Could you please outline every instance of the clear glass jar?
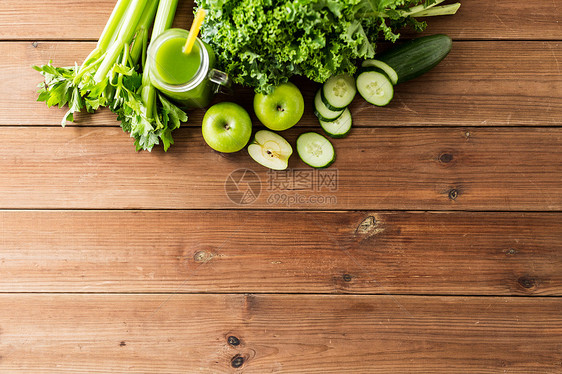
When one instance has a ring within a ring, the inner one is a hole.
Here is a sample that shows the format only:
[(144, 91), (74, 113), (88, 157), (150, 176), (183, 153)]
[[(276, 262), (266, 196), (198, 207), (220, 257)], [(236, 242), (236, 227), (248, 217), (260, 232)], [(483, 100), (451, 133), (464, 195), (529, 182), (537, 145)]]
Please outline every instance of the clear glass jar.
[[(149, 71), (151, 83), (161, 92), (184, 108), (201, 108), (208, 107), (214, 94), (219, 91), (221, 86), (228, 86), (230, 82), (227, 74), (221, 71), (214, 69), (215, 61), (215, 55), (211, 47), (198, 38), (196, 40), (199, 52), (199, 65), (194, 75), (188, 81), (179, 83), (167, 81), (158, 68), (159, 63), (158, 58), (161, 58), (159, 54), (160, 49), (173, 39), (183, 39), (183, 45), (188, 35), (188, 30), (173, 28), (165, 31), (154, 40), (149, 46), (147, 53), (147, 60), (149, 64)], [(187, 68), (178, 65), (177, 69)]]

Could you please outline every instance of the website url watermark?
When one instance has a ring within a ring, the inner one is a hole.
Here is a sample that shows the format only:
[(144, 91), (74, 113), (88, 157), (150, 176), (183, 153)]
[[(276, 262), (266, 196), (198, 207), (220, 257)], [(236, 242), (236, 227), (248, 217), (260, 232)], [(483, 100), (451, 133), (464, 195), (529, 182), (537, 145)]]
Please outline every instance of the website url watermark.
[(337, 196), (333, 195), (302, 195), (298, 193), (289, 194), (285, 193), (273, 193), (268, 196), (266, 201), (268, 205), (278, 205), (287, 206), (287, 207), (296, 205), (300, 206), (305, 205), (335, 205), (337, 202)]

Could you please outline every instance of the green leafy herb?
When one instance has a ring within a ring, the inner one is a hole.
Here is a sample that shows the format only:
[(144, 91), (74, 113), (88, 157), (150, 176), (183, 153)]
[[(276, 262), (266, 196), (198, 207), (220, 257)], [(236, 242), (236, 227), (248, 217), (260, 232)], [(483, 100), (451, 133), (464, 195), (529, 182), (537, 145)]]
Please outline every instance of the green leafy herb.
[(305, 76), (314, 81), (322, 83), (335, 74), (355, 72), (357, 59), (373, 58), (375, 52), (375, 41), (381, 33), (386, 40), (396, 41), (399, 36), (398, 30), (406, 26), (422, 31), (426, 25), (415, 18), (456, 13), (460, 4), (437, 6), (445, 0), (428, 0), (421, 2), (417, 0), (197, 0), (198, 6), (209, 10), (201, 31), (202, 39), (211, 45), (217, 55), (220, 66), (239, 84), (253, 87), (259, 92), (269, 92), (273, 87), (286, 81), (293, 75)]

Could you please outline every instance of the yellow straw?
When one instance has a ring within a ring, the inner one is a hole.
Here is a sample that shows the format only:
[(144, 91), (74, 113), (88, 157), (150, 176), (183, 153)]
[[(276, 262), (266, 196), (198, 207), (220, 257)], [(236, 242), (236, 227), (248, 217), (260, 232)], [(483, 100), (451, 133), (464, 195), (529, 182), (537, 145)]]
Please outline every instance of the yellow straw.
[(201, 26), (206, 15), (206, 11), (200, 7), (197, 12), (193, 22), (186, 41), (183, 51), (184, 54), (189, 54), (193, 47), (195, 42)]

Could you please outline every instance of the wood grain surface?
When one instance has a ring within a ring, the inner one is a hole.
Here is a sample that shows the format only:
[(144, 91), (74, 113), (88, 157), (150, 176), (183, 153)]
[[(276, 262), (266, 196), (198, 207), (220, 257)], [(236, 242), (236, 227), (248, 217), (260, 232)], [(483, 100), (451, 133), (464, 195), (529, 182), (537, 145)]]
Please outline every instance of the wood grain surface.
[[(358, 95), (351, 108), (355, 126), (515, 126), (562, 126), (562, 97), (554, 93), (562, 92), (562, 75), (559, 70), (562, 59), (562, 42), (477, 42), (463, 41), (455, 42), (451, 54), (435, 69), (424, 76), (396, 87), (395, 98), (387, 107), (375, 107), (367, 103)], [(30, 66), (46, 64), (50, 59), (57, 66), (68, 66), (80, 61), (94, 48), (94, 43), (59, 42), (36, 43), (28, 42), (0, 43), (0, 114), (0, 125), (58, 125), (67, 109), (48, 108), (42, 103), (37, 101), (36, 87), (42, 77)], [(307, 105), (301, 125), (317, 125), (318, 121), (312, 111), (313, 96), (319, 85), (295, 79), (303, 91)], [(81, 126), (118, 125), (113, 114), (107, 110), (95, 115), (78, 115), (76, 124)], [(253, 94), (251, 90), (238, 88), (235, 96), (222, 96), (216, 100), (234, 100), (248, 109), (252, 108)], [(200, 125), (204, 111), (189, 111), (189, 124)]]
[(507, 295), (562, 295), (562, 235), (562, 214), (496, 213), (427, 213), (228, 211), (6, 211), (0, 213), (0, 223), (3, 238), (0, 243), (0, 292), (102, 292), (333, 293)]
[[(238, 208), (331, 210), (335, 209), (370, 210), (562, 210), (562, 129), (524, 128), (495, 129), (457, 128), (355, 128), (349, 137), (333, 142), (338, 159), (330, 169), (312, 171), (293, 154), (288, 171), (272, 172), (254, 162), (246, 152), (226, 155), (215, 152), (204, 143), (199, 128), (181, 129), (175, 133), (176, 143), (167, 154), (157, 148), (152, 152), (136, 153), (130, 138), (118, 128), (0, 127), (0, 136), (6, 144), (0, 149), (3, 171), (0, 175), (0, 208), (16, 208), (207, 209)], [(225, 189), (246, 191), (250, 185), (257, 199), (244, 204), (240, 197), (230, 198)], [(245, 167), (255, 172), (243, 178), (239, 171), (234, 174), (235, 179), (226, 186), (230, 174)], [(296, 136), (307, 129), (286, 131), (287, 138), (294, 146)], [(235, 185), (240, 179), (242, 183), (239, 188)]]
[[(0, 295), (2, 369), (11, 373), (113, 372), (128, 373), (335, 373), (382, 373), (397, 372), (420, 373), (500, 373), (560, 373), (562, 357), (562, 298), (447, 297), (290, 295), (23, 295)], [(229, 344), (229, 336), (238, 339), (239, 345)]]
[[(337, 162), (327, 170), (308, 169), (294, 153), (287, 172), (268, 172), (250, 159), (246, 152), (223, 156), (206, 146), (199, 132), (203, 111), (190, 111), (190, 122), (175, 133), (176, 143), (169, 152), (136, 153), (131, 141), (108, 111), (78, 116), (75, 124), (66, 128), (58, 127), (64, 111), (36, 102), (36, 87), (42, 77), (30, 67), (35, 64), (71, 65), (82, 60), (94, 46), (116, 0), (36, 0), (31, 2), (4, 0), (0, 1), (0, 327), (0, 373), (338, 373), (562, 373), (562, 5), (560, 1), (464, 0), (456, 16), (431, 18), (426, 33), (446, 33), (454, 39), (453, 51), (434, 71), (397, 87), (394, 101), (386, 108), (373, 108), (357, 98), (351, 106), (355, 127), (348, 138), (335, 140)], [(298, 133), (319, 127), (310, 109), (316, 85), (297, 78), (308, 107), (299, 126), (282, 134), (294, 145)], [(187, 28), (191, 21), (192, 1), (180, 0), (174, 26)], [(221, 96), (216, 101), (232, 100), (251, 108), (252, 90), (238, 89), (235, 96)], [(415, 36), (405, 30), (402, 40)]]
[[(502, 0), (498, 1), (480, 0), (461, 0), (462, 5), (455, 17), (432, 17), (428, 20), (429, 26), (427, 33), (446, 33), (456, 39), (481, 39), (485, 40), (496, 39), (561, 40), (562, 32), (562, 7), (558, 0), (534, 0), (530, 3), (517, 0)], [(74, 0), (45, 0), (28, 2), (17, 0), (3, 0), (0, 4), (0, 39), (17, 40), (97, 40), (115, 4), (115, 0), (100, 0), (93, 2), (81, 2)], [(180, 0), (174, 25), (176, 27), (188, 28), (191, 23), (193, 2), (186, 0)]]

